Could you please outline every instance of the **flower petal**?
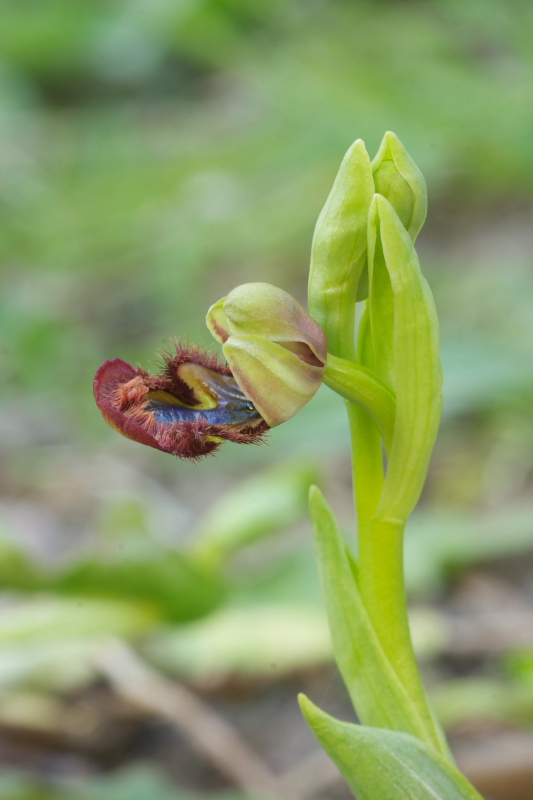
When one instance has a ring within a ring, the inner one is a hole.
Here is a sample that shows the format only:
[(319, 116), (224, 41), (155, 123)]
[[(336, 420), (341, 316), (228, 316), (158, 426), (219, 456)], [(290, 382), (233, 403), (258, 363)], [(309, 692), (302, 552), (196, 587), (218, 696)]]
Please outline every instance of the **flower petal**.
[(256, 335), (230, 336), (222, 348), (236, 380), (244, 394), (251, 400), (258, 411), (271, 428), (286, 421), (296, 414), (314, 395), (322, 382), (324, 368), (307, 363), (281, 345)]
[(119, 359), (108, 361), (98, 370), (94, 383), (94, 393), (99, 409), (110, 426), (126, 437), (181, 458), (194, 460), (215, 452), (224, 440), (240, 443), (261, 443), (269, 427), (250, 401), (242, 392), (227, 366), (219, 363), (217, 358), (194, 348), (177, 345), (176, 353), (167, 357), (160, 375), (154, 376)]
[(139, 375), (139, 371), (126, 362), (118, 358), (105, 362), (98, 370), (94, 379), (94, 394), (96, 402), (104, 418), (109, 425), (125, 437), (160, 450), (164, 449), (158, 442), (143, 426), (119, 409), (113, 399), (114, 394), (119, 386), (127, 383)]
[(322, 329), (290, 294), (270, 284), (257, 282), (242, 285), (230, 292), (223, 304), (223, 312), (234, 335), (254, 335), (263, 337), (273, 342), (301, 343), (324, 365), (327, 358), (327, 339)]
[(223, 344), (231, 334), (231, 326), (224, 310), (224, 305), (227, 298), (224, 297), (209, 308), (206, 318), (206, 324), (211, 333), (216, 340)]

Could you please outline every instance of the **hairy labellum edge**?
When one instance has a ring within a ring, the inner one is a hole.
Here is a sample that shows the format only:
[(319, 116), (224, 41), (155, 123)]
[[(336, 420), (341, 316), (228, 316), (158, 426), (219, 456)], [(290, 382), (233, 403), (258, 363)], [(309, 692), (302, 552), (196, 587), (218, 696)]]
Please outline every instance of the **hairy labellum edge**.
[[(198, 348), (185, 347), (178, 343), (174, 354), (165, 355), (161, 373), (155, 376), (120, 359), (106, 361), (97, 372), (94, 381), (94, 393), (97, 404), (107, 423), (125, 437), (181, 458), (196, 460), (205, 455), (213, 454), (224, 440), (240, 443), (262, 443), (269, 427), (254, 408), (248, 415), (245, 408), (251, 404), (238, 387), (228, 366), (221, 364), (216, 356), (204, 353)], [(174, 402), (182, 415), (192, 417), (173, 422), (159, 422), (149, 397), (157, 392), (157, 405), (165, 407), (165, 402), (159, 399), (162, 393), (172, 401), (167, 406), (175, 411)], [(206, 408), (199, 405), (198, 389), (200, 385), (215, 398), (215, 408)], [(196, 390), (190, 377), (186, 381), (180, 373), (180, 367), (185, 364), (193, 365), (193, 379), (195, 375), (194, 364), (198, 367), (198, 379)], [(208, 418), (216, 413), (219, 423), (214, 425)], [(238, 424), (234, 422), (236, 404), (240, 412)], [(225, 413), (229, 422), (220, 425)]]

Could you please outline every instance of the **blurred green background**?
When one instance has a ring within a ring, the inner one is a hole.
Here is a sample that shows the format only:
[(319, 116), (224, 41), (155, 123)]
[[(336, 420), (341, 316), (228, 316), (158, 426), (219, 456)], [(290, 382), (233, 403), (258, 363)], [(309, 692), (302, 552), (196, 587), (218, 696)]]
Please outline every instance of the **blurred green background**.
[[(459, 753), (495, 737), (520, 736), (533, 753), (533, 110), (533, 6), (526, 0), (367, 0), (79, 0), (0, 0), (0, 428), (2, 455), (0, 470), (0, 759), (8, 770), (0, 797), (151, 797), (236, 788), (206, 759), (171, 770), (162, 753), (190, 747), (186, 738), (159, 746), (145, 743), (163, 735), (130, 709), (115, 716), (93, 693), (121, 694), (101, 664), (101, 654), (117, 636), (152, 670), (190, 685), (235, 724), (271, 731), (252, 743), (278, 773), (314, 747), (296, 713), (285, 761), (273, 748), (279, 704), (316, 679), (323, 705), (346, 702), (333, 671), (309, 539), (304, 500), (309, 482), (319, 480), (331, 498), (348, 534), (352, 535), (348, 442), (342, 403), (325, 387), (297, 418), (271, 433), (268, 447), (225, 446), (217, 457), (192, 466), (119, 437), (103, 421), (92, 400), (91, 379), (103, 360), (117, 356), (147, 367), (175, 336), (211, 344), (204, 320), (207, 307), (241, 282), (257, 280), (275, 283), (304, 302), (312, 229), (346, 148), (360, 136), (373, 156), (386, 129), (397, 132), (427, 177), (430, 205), (428, 221), (418, 241), (422, 266), (434, 292), (441, 320), (445, 377), (445, 414), (426, 491), (409, 530), (407, 562), (414, 630), (435, 700)], [(484, 766), (477, 784), (495, 797), (531, 797), (499, 788)], [(68, 722), (82, 704), (90, 720)], [(66, 775), (79, 781), (74, 788), (57, 787)]]

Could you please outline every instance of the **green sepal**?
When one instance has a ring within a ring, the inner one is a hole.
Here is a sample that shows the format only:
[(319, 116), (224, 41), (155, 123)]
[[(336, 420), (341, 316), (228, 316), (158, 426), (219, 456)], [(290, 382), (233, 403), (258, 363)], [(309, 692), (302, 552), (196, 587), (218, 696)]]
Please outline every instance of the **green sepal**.
[(323, 328), (328, 339), (328, 349), (333, 355), (354, 360), (354, 341), (355, 307), (359, 281), (366, 264), (368, 210), (375, 190), (370, 160), (363, 141), (358, 139), (346, 153), (329, 196), (316, 224), (312, 246), (308, 298), (309, 313)]
[(333, 718), (319, 709), (303, 694), (299, 698), (301, 710), (317, 739), (339, 769), (358, 800), (482, 800), (481, 796), (458, 770), (424, 743), (404, 733), (342, 722)]
[(207, 325), (214, 337), (223, 344), (230, 336), (254, 335), (282, 344), (291, 349), (291, 343), (300, 344), (304, 353), (313, 353), (321, 363), (325, 362), (327, 355), (327, 342), (323, 331), (317, 323), (291, 295), (278, 287), (262, 282), (251, 282), (236, 287), (224, 298), (216, 303), (209, 309), (206, 320)]
[(365, 409), (374, 421), (378, 429), (388, 451), (391, 447), (394, 430), (395, 410), (395, 400), (394, 393), (384, 384), (377, 377), (371, 370), (364, 366), (334, 356), (328, 355), (323, 381), (329, 387), (351, 403), (355, 403)]
[(206, 318), (206, 324), (210, 332), (217, 341), (223, 344), (231, 334), (231, 330), (230, 323), (225, 312), (224, 307), (227, 297), (223, 297), (209, 308)]
[(377, 514), (381, 518), (405, 521), (417, 502), (425, 479), (432, 450), (438, 430), (442, 405), (442, 372), (439, 354), (439, 327), (434, 301), (428, 285), (421, 273), (418, 259), (411, 240), (391, 204), (382, 195), (376, 195), (369, 211), (369, 225), (370, 323), (374, 352), (374, 367), (379, 378), (393, 387), (396, 395), (396, 423), (385, 483)]
[(424, 722), (386, 656), (369, 619), (359, 593), (344, 541), (340, 535), (333, 513), (318, 488), (314, 485), (310, 491), (310, 509), (320, 574), (336, 661), (358, 715), (362, 722), (373, 726), (406, 732), (428, 743), (445, 755), (448, 751), (440, 731), (431, 718)]
[[(327, 358), (327, 338), (321, 327), (290, 294), (279, 288), (266, 283), (254, 282), (238, 286), (226, 296), (210, 307), (205, 322), (216, 340), (223, 344), (223, 351), (233, 375), (241, 391), (251, 402), (269, 426), (274, 427), (290, 419), (313, 397), (321, 384)], [(182, 370), (190, 365), (182, 365)]]
[(424, 223), (427, 212), (427, 189), (424, 177), (404, 146), (396, 135), (390, 131), (385, 134), (377, 154), (372, 163), (373, 176), (375, 185), (375, 191), (388, 199), (414, 243)]
[(322, 382), (324, 367), (308, 363), (282, 345), (257, 335), (247, 335), (237, 336), (231, 335), (223, 346), (223, 351), (233, 375), (243, 393), (249, 398), (268, 425), (273, 428), (293, 417), (316, 393)]

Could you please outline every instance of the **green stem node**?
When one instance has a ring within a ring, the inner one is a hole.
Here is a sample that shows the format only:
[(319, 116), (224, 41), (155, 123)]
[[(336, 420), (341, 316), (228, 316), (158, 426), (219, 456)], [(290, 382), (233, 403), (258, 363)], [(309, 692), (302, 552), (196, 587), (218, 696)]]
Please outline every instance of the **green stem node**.
[(389, 452), (393, 437), (396, 406), (394, 393), (369, 369), (353, 362), (328, 354), (326, 368), (323, 380), (327, 386), (351, 403), (360, 406), (371, 416)]

